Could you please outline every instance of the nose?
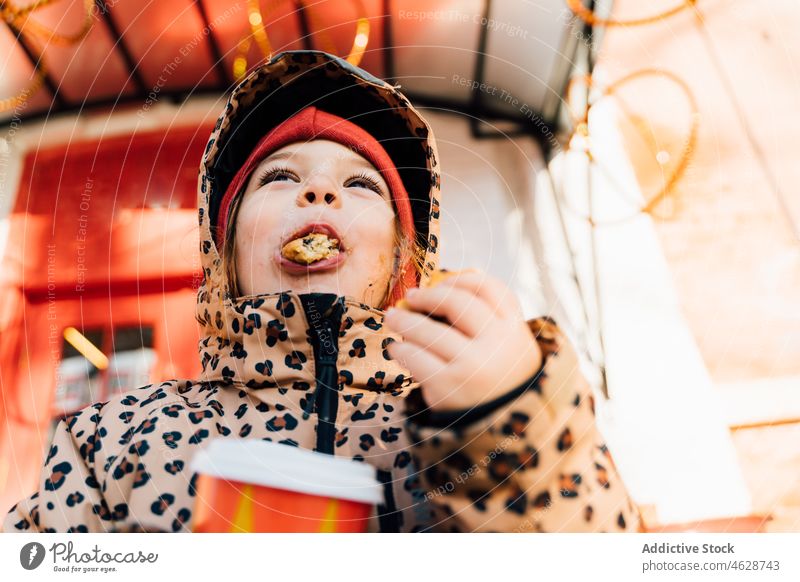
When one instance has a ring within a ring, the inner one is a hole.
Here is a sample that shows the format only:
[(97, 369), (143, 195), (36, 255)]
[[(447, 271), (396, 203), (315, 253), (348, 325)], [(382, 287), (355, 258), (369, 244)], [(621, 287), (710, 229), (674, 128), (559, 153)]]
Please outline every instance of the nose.
[(336, 208), (341, 207), (341, 198), (333, 180), (328, 177), (321, 174), (314, 174), (306, 182), (299, 196), (298, 205), (302, 207), (317, 204), (324, 204)]

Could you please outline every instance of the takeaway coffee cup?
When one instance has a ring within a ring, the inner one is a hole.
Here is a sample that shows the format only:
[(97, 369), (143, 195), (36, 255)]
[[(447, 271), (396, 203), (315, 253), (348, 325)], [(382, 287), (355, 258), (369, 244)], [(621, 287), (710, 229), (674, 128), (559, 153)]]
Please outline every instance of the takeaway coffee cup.
[(365, 532), (373, 506), (384, 502), (382, 488), (371, 465), (274, 442), (252, 439), (215, 439), (195, 455), (191, 464), (192, 472), (198, 472), (194, 513), (193, 532)]

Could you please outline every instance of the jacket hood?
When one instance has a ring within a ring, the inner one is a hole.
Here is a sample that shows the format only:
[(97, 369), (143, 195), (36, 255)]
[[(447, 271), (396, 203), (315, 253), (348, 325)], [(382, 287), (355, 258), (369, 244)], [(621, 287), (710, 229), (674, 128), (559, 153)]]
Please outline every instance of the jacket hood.
[[(307, 326), (308, 313), (287, 322), (285, 309), (294, 313), (303, 307), (298, 295), (288, 288), (258, 295), (231, 297), (226, 285), (221, 254), (212, 235), (224, 192), (240, 166), (263, 135), (284, 120), (310, 105), (340, 116), (362, 127), (378, 139), (392, 158), (409, 195), (419, 247), (424, 249), (419, 285), (424, 285), (438, 266), (439, 203), (440, 177), (435, 139), (431, 127), (398, 88), (337, 57), (321, 51), (284, 51), (251, 72), (232, 91), (208, 141), (201, 161), (198, 184), (198, 209), (202, 279), (197, 293), (196, 318), (202, 327), (200, 348), (205, 380), (219, 379), (266, 387), (271, 383), (254, 368), (258, 364), (266, 365), (252, 351), (267, 346), (260, 341), (248, 348), (253, 335), (269, 333), (303, 344), (294, 346), (308, 358)], [(356, 335), (370, 335), (379, 346), (390, 338), (381, 329), (383, 311), (364, 304), (352, 297), (341, 297), (342, 327), (349, 325)], [(219, 360), (232, 353), (244, 354), (244, 369)], [(294, 376), (292, 366), (286, 366), (278, 377), (283, 381)], [(393, 380), (400, 375), (401, 383), (407, 378), (400, 369), (386, 377)], [(306, 382), (309, 378), (298, 377), (290, 381)], [(347, 338), (367, 342), (367, 337)]]

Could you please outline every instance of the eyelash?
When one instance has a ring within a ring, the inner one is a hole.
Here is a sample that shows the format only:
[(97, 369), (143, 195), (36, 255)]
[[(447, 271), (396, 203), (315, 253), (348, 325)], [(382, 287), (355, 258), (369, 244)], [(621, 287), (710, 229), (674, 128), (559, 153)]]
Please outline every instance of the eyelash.
[(356, 175), (350, 177), (347, 181), (354, 180), (352, 179), (362, 180), (368, 183), (373, 190), (378, 194), (382, 195), (383, 193), (377, 180), (363, 171)]
[(293, 173), (290, 169), (286, 167), (281, 166), (277, 167), (270, 168), (263, 173), (259, 179), (258, 183), (259, 187), (266, 185), (268, 183), (267, 180), (279, 174), (286, 174), (297, 178), (296, 174)]
[[(265, 171), (258, 180), (259, 187), (266, 185), (269, 179), (281, 174), (288, 175), (297, 178), (296, 174), (286, 167), (281, 166), (271, 168)], [(356, 179), (366, 182), (370, 188), (380, 195), (384, 195), (377, 180), (365, 172), (363, 171), (360, 173), (352, 176), (347, 179), (346, 182)]]

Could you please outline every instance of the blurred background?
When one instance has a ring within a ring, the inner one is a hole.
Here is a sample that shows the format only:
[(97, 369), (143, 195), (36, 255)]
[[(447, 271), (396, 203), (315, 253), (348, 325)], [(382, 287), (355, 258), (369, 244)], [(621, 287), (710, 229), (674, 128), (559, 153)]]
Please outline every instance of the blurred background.
[(479, 267), (506, 280), (516, 291), (528, 317), (549, 314), (565, 329), (581, 352), (583, 368), (597, 395), (598, 423), (650, 531), (800, 531), (800, 166), (791, 159), (800, 132), (799, 7), (795, 0), (652, 0), (646, 3), (623, 0), (179, 0), (157, 3), (126, 0), (8, 0), (0, 4), (0, 391), (0, 511), (34, 489), (55, 422), (67, 413), (153, 381), (199, 374), (194, 304), (199, 275), (196, 192), (200, 156), (230, 88), (249, 70), (281, 50), (314, 48), (338, 55), (401, 88), (432, 124), (439, 144), (442, 173), (442, 267)]

